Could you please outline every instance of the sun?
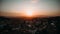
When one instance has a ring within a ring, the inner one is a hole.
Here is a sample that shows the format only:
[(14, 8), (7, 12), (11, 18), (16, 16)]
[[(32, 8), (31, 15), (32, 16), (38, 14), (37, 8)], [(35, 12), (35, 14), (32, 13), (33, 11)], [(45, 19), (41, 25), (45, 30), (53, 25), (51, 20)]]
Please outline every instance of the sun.
[(26, 11), (26, 16), (31, 17), (33, 16), (33, 11)]
[(22, 11), (22, 16), (25, 17), (34, 17), (36, 13), (34, 12), (36, 12), (33, 6), (26, 6), (28, 7), (24, 7), (24, 9)]

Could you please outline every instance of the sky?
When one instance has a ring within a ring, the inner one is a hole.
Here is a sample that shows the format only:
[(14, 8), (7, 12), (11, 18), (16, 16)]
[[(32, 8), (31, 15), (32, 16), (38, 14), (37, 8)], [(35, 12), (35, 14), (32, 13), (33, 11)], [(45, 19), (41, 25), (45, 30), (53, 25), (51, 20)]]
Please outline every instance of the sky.
[(30, 11), (34, 12), (35, 15), (44, 15), (51, 16), (55, 16), (59, 15), (60, 16), (59, 12), (60, 13), (58, 6), (59, 5), (59, 1), (57, 0), (2, 0), (1, 2), (1, 6), (0, 15), (3, 16), (20, 16), (26, 12), (26, 11)]

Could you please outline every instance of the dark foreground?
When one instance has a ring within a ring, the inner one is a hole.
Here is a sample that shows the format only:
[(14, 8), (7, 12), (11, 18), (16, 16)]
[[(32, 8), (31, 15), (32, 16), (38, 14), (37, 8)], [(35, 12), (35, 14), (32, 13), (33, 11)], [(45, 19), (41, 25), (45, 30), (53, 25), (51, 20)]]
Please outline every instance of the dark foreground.
[(59, 34), (60, 24), (60, 19), (59, 21), (60, 17), (58, 15), (57, 17), (53, 17), (45, 18), (35, 18), (31, 20), (26, 20), (19, 18), (12, 18), (0, 17), (0, 34)]

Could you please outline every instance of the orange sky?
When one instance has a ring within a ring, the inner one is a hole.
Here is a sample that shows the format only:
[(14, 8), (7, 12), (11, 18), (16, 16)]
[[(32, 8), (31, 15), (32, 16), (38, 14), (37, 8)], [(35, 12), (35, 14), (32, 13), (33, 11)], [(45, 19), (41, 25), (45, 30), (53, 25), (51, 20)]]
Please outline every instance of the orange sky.
[[(13, 17), (18, 17), (23, 16), (24, 12), (26, 14), (24, 11), (21, 15), (21, 13), (14, 13), (4, 12), (0, 12), (0, 16), (4, 16)], [(51, 14), (47, 13), (44, 12), (42, 13), (41, 14), (36, 12), (35, 14), (34, 12), (35, 16), (39, 15), (50, 16), (60, 16), (60, 13), (59, 12), (49, 13)], [(25, 14), (24, 16), (26, 16)]]

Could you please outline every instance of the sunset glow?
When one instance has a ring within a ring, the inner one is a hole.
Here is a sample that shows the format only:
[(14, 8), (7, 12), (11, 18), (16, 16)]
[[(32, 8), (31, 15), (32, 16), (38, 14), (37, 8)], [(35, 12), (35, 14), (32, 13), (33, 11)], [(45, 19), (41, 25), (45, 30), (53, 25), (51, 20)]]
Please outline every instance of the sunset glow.
[(57, 0), (56, 1), (52, 0), (54, 1), (50, 0), (3, 0), (2, 2), (1, 0), (1, 5), (0, 16), (4, 16), (15, 17), (22, 17), (20, 16), (25, 17), (39, 17), (40, 16), (41, 18), (41, 15), (46, 16), (60, 16), (60, 11), (58, 9), (58, 4)]

